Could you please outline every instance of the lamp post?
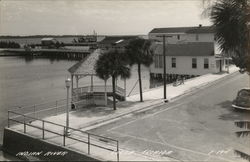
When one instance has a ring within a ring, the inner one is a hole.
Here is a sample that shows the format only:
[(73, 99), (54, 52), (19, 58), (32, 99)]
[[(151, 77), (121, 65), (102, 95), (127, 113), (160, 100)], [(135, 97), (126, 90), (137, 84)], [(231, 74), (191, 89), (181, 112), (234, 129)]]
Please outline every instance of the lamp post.
[(66, 111), (67, 109), (66, 114), (66, 131), (65, 129), (66, 132), (65, 133), (68, 137), (70, 135), (69, 128), (69, 90), (71, 82), (71, 79), (69, 78), (68, 77), (65, 81), (66, 86), (67, 90), (67, 101), (66, 105), (67, 103), (66, 107)]
[(163, 78), (164, 84), (163, 82), (164, 86), (164, 102), (168, 102), (167, 97), (166, 82), (166, 55), (165, 44), (166, 38), (171, 37), (173, 36), (167, 35), (161, 35), (156, 37), (162, 37), (163, 39)]

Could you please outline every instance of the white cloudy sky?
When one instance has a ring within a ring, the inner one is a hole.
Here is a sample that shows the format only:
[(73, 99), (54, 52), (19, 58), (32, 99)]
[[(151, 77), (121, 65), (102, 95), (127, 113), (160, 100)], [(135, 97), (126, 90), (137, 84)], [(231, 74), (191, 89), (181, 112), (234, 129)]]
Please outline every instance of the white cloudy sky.
[(94, 29), (99, 34), (147, 34), (152, 28), (159, 27), (182, 26), (195, 26), (199, 24), (210, 25), (209, 19), (201, 16), (201, 14), (204, 10), (202, 0), (0, 0), (0, 35), (25, 35), (48, 34), (92, 34)]

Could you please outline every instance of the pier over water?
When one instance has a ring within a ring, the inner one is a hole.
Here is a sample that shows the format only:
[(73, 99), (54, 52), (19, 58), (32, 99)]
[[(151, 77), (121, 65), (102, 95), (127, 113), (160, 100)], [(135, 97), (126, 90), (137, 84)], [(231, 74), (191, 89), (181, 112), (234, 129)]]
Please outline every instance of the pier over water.
[(37, 56), (51, 58), (55, 58), (72, 59), (82, 59), (89, 55), (91, 52), (91, 50), (80, 50), (62, 49), (28, 49), (30, 50), (24, 49), (2, 49), (0, 52), (0, 56)]

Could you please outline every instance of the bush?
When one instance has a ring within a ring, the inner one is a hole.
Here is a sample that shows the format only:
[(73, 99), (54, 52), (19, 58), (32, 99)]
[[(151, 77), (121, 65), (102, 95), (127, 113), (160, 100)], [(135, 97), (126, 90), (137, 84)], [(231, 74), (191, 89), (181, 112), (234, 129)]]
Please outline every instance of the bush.
[(0, 41), (0, 48), (20, 48), (21, 47), (20, 44), (16, 43), (17, 42), (7, 41), (9, 42), (5, 41)]

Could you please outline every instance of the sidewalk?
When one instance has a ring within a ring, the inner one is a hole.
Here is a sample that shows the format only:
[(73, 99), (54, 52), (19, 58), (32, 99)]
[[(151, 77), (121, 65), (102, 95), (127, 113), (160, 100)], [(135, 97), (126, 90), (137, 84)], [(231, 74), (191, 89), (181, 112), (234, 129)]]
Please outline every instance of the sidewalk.
[[(69, 115), (70, 122), (69, 126), (73, 128), (80, 129), (83, 131), (89, 130), (102, 125), (113, 121), (118, 120), (122, 117), (138, 111), (144, 111), (160, 105), (164, 105), (163, 96), (163, 87), (158, 87), (153, 89), (148, 90), (143, 93), (144, 102), (139, 102), (140, 94), (136, 94), (127, 98), (127, 101), (117, 103), (117, 110), (113, 110), (112, 104), (108, 107), (93, 107), (75, 110), (70, 112), (70, 117)], [(216, 84), (217, 81), (226, 77), (239, 70), (235, 66), (231, 66), (229, 74), (225, 73), (217, 74), (209, 74), (187, 80), (186, 80), (184, 84), (175, 87), (171, 84), (167, 85), (167, 97), (170, 102), (183, 95), (188, 94), (207, 85)], [(125, 149), (120, 149), (120, 152), (123, 152), (129, 153), (129, 157), (125, 154), (120, 156), (121, 161), (161, 161), (171, 161), (175, 160), (164, 156), (164, 159), (159, 159), (159, 157), (155, 157), (147, 156), (137, 153), (133, 151), (129, 152)], [(66, 114), (60, 114), (62, 115), (51, 116), (43, 119), (45, 120), (63, 125), (66, 123), (65, 118)], [(115, 160), (115, 156), (111, 157), (112, 156), (108, 153), (95, 148), (93, 151), (94, 155), (100, 158), (105, 159)], [(86, 148), (82, 147), (81, 143), (78, 143), (68, 140), (66, 147), (82, 152), (86, 152)], [(51, 142), (60, 144), (62, 140), (60, 136), (46, 134), (47, 140)], [(28, 133), (34, 136), (41, 137), (41, 132), (35, 129), (29, 128)], [(53, 131), (63, 131), (61, 130), (57, 130), (58, 128), (51, 127), (46, 125), (47, 129), (53, 129)], [(21, 131), (24, 129), (19, 126), (15, 127), (15, 126), (11, 128), (15, 128)], [(37, 126), (41, 127), (41, 123), (37, 123)], [(36, 124), (35, 120), (32, 124)], [(75, 131), (71, 133), (74, 135)]]
[[(83, 130), (88, 130), (101, 125), (117, 120), (121, 117), (137, 111), (143, 111), (149, 109), (153, 107), (159, 106), (164, 104), (163, 97), (163, 86), (151, 89), (144, 92), (143, 93), (144, 102), (139, 102), (140, 98), (140, 94), (137, 94), (127, 97), (126, 101), (117, 103), (117, 110), (113, 110), (112, 104), (108, 107), (92, 107), (74, 111), (70, 111), (70, 127), (71, 127)], [(186, 80), (184, 84), (178, 86), (174, 86), (171, 84), (167, 85), (167, 97), (170, 102), (178, 97), (189, 93), (195, 90), (219, 80), (239, 70), (234, 66), (230, 66), (230, 73), (212, 74), (208, 74), (198, 77)], [(45, 120), (60, 124), (65, 124), (65, 114), (55, 116), (51, 116), (44, 119)]]

